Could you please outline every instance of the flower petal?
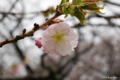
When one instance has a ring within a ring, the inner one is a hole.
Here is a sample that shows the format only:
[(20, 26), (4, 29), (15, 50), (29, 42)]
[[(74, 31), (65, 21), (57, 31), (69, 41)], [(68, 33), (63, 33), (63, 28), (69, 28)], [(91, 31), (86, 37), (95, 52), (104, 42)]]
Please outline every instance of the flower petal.
[(57, 33), (68, 34), (70, 30), (70, 28), (68, 24), (66, 23), (64, 23), (60, 22), (62, 23), (55, 24), (54, 29)]
[(70, 54), (70, 53), (72, 49), (72, 47), (70, 43), (66, 41), (66, 42), (62, 44), (58, 44), (55, 49), (55, 50), (57, 54), (65, 56), (65, 55)]
[(71, 29), (68, 35), (65, 35), (64, 38), (69, 41), (71, 41), (77, 38), (77, 36), (75, 32)]

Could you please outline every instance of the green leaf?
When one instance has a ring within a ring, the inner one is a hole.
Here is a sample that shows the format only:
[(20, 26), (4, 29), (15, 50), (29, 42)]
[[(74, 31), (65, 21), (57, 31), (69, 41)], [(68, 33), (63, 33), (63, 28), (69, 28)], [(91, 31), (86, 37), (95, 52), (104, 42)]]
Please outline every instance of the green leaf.
[(60, 4), (61, 5), (66, 2), (69, 2), (69, 0), (62, 0)]
[(97, 4), (88, 4), (90, 5), (81, 6), (82, 9), (88, 10), (99, 13), (104, 14), (100, 12), (101, 11), (99, 10), (104, 8), (105, 5), (103, 5), (103, 7), (98, 7)]
[(73, 0), (72, 3), (74, 5), (76, 5), (80, 4), (81, 0)]
[(73, 14), (71, 15), (74, 16), (81, 22), (81, 24), (85, 25), (85, 15), (80, 11), (78, 11)]
[(64, 2), (65, 3), (70, 1), (68, 0), (61, 0), (60, 6), (59, 6), (61, 13), (62, 11)]
[(99, 7), (98, 8), (97, 3), (104, 0), (73, 0), (71, 5), (70, 1), (69, 3), (69, 0), (62, 0), (60, 4), (60, 8), (59, 6), (60, 10), (60, 12), (64, 14), (65, 14), (65, 19), (68, 15), (69, 13), (71, 16), (75, 16), (83, 25), (87, 25), (85, 23), (86, 20), (85, 17), (87, 13), (90, 14), (90, 13), (85, 10), (88, 10), (93, 11), (98, 13), (102, 13), (100, 11), (100, 9), (103, 9), (105, 5), (103, 7)]
[(85, 23), (86, 19), (85, 21), (85, 16), (84, 12), (81, 7), (75, 6), (73, 13), (70, 13), (71, 16), (75, 16), (81, 23), (81, 24), (86, 25)]

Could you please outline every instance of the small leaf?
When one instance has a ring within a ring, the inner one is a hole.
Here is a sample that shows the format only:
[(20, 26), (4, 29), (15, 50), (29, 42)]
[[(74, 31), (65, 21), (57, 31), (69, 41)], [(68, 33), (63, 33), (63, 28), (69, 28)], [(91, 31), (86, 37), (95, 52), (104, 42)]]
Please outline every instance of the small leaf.
[(62, 11), (63, 5), (65, 2), (69, 2), (69, 0), (62, 0), (59, 7), (60, 11)]
[(77, 5), (82, 1), (80, 0), (73, 0), (72, 3), (73, 5)]
[(104, 0), (73, 0), (71, 4), (71, 2), (68, 1), (70, 0), (62, 0), (60, 6), (60, 12), (64, 14), (65, 14), (65, 19), (68, 15), (69, 13), (71, 16), (75, 16), (82, 24), (86, 25), (85, 22), (86, 21), (85, 17), (87, 13), (90, 14), (90, 13), (86, 11), (84, 10), (88, 10), (103, 14), (104, 13), (99, 12), (101, 11), (99, 10), (104, 8), (105, 5), (103, 5), (103, 7), (99, 7), (98, 8), (97, 3)]
[(104, 4), (103, 7), (98, 7), (97, 4), (88, 4), (90, 5), (81, 6), (82, 8), (83, 9), (92, 11), (102, 14), (104, 14), (100, 12), (100, 9), (102, 9), (106, 6)]
[(84, 12), (81, 7), (77, 7), (73, 10), (75, 11), (71, 14), (69, 15), (74, 16), (84, 25), (85, 25), (85, 16)]

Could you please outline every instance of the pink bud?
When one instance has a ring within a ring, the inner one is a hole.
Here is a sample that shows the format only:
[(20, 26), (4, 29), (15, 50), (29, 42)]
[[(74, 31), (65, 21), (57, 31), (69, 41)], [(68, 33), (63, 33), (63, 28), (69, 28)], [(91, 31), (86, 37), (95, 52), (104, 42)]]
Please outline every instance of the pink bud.
[(35, 45), (39, 47), (37, 48), (41, 48), (42, 46), (41, 42), (41, 38), (37, 38), (36, 40), (35, 38)]

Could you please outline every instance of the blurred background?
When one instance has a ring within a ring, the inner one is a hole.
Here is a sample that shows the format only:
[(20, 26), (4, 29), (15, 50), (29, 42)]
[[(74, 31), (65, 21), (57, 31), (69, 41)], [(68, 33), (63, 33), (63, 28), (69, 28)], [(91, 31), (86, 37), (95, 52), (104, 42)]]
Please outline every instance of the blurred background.
[[(103, 4), (106, 4), (105, 8), (101, 11), (106, 14), (103, 14), (103, 15), (92, 12), (91, 11), (91, 15), (86, 15), (87, 21), (88, 26), (84, 26), (74, 17), (72, 17), (68, 16), (68, 17), (64, 19), (64, 15), (63, 15), (58, 18), (62, 19), (71, 26), (79, 37), (79, 43), (77, 47), (74, 52), (71, 52), (71, 55), (65, 56), (51, 56), (43, 53), (42, 49), (40, 49), (36, 46), (35, 45), (35, 38), (37, 38), (41, 37), (41, 36), (44, 31), (40, 30), (36, 32), (35, 33), (33, 37), (28, 37), (22, 40), (19, 40), (16, 44), (15, 42), (7, 44), (0, 48), (0, 80), (120, 80), (120, 0), (106, 0), (104, 1), (99, 3), (98, 5), (102, 7)], [(46, 19), (47, 17), (48, 19), (53, 16), (55, 11), (54, 10), (61, 0), (0, 0), (0, 42), (5, 40), (6, 39), (10, 39), (16, 36), (17, 35), (22, 34), (22, 30), (25, 28), (27, 32), (31, 30), (34, 26), (33, 27), (34, 23), (42, 24)]]

